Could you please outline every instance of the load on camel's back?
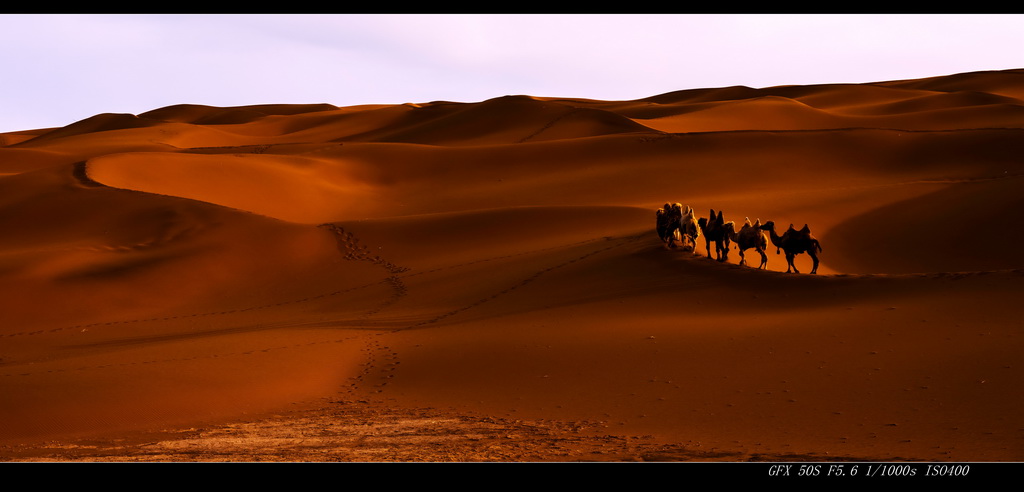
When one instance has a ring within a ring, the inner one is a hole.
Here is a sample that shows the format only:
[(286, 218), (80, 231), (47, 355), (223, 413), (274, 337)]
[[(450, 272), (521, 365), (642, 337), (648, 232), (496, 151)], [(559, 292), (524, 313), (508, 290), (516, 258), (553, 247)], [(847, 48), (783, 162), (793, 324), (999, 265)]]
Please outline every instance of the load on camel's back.
[(749, 218), (745, 218), (745, 224), (737, 231), (734, 223), (730, 221), (725, 224), (726, 236), (735, 244), (741, 258), (739, 263), (741, 266), (747, 264), (745, 258), (745, 250), (753, 248), (759, 254), (761, 259), (758, 269), (766, 269), (767, 263), (767, 256), (765, 252), (767, 245), (767, 238), (764, 233), (759, 219), (752, 225), (749, 220)]
[(670, 248), (674, 247), (674, 242), (681, 239), (679, 235), (679, 229), (682, 216), (682, 205), (678, 203), (672, 204), (666, 203), (663, 208), (656, 210), (656, 230), (661, 240)]
[(710, 218), (701, 217), (698, 221), (701, 230), (705, 240), (708, 257), (712, 259), (711, 243), (715, 243), (715, 257), (718, 261), (723, 262), (727, 261), (731, 238), (727, 234), (726, 222), (723, 217), (721, 209), (716, 215), (714, 209), (710, 209)]
[(679, 203), (666, 203), (663, 207), (656, 210), (656, 228), (658, 235), (668, 248), (675, 248), (678, 240), (680, 249), (698, 254), (696, 248), (697, 240), (701, 235), (701, 229), (691, 206), (684, 206)]

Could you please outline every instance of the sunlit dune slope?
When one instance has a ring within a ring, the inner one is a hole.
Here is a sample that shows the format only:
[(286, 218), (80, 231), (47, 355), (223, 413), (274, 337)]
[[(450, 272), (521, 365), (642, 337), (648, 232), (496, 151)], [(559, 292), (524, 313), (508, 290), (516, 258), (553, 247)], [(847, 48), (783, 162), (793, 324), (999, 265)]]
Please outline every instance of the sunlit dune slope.
[(0, 236), (0, 270), (4, 277), (4, 332), (20, 331), (25, 323), (42, 325), (125, 317), (140, 313), (156, 313), (184, 305), (205, 306), (252, 302), (268, 291), (278, 296), (291, 288), (293, 276), (312, 267), (322, 268), (321, 255), (336, 256), (335, 242), (328, 236), (288, 223), (198, 201), (108, 188), (86, 179), (81, 166), (71, 173), (58, 168), (26, 173), (0, 180), (4, 213), (0, 217), (0, 228), (18, 233)]
[(87, 168), (90, 178), (114, 187), (143, 190), (152, 193), (193, 199), (290, 221), (319, 224), (347, 214), (357, 213), (371, 206), (376, 198), (371, 185), (359, 180), (346, 170), (344, 163), (293, 156), (271, 156), (247, 154), (213, 155), (177, 153), (126, 153), (91, 159)]

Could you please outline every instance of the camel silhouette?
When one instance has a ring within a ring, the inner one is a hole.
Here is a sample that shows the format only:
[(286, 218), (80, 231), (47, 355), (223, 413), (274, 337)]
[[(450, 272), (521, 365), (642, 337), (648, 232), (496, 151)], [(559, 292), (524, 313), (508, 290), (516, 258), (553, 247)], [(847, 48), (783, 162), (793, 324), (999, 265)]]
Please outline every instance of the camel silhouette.
[(793, 262), (795, 256), (806, 252), (813, 259), (813, 266), (810, 273), (815, 275), (819, 264), (817, 253), (822, 251), (819, 241), (812, 235), (809, 228), (806, 224), (800, 231), (796, 230), (791, 223), (788, 230), (781, 236), (776, 233), (774, 221), (768, 221), (760, 228), (769, 232), (772, 244), (776, 246), (778, 255), (780, 249), (785, 252), (788, 264), (787, 273), (799, 273)]
[(715, 213), (714, 209), (710, 209), (710, 219), (702, 217), (698, 220), (698, 224), (704, 236), (708, 253), (708, 257), (712, 258), (711, 249), (711, 243), (714, 242), (716, 247), (716, 256), (718, 261), (726, 262), (729, 249), (729, 238), (725, 233), (725, 224), (722, 211)]
[(695, 255), (698, 254), (696, 248), (696, 242), (701, 233), (700, 228), (696, 219), (692, 207), (686, 206), (682, 214), (680, 221), (679, 230), (682, 237), (683, 249), (691, 249)]
[(745, 254), (745, 250), (753, 248), (762, 257), (758, 269), (765, 269), (767, 264), (767, 256), (765, 252), (767, 245), (767, 239), (761, 228), (760, 219), (756, 220), (755, 224), (751, 225), (749, 218), (745, 218), (745, 224), (736, 232), (734, 222), (729, 222), (725, 224), (726, 234), (737, 247), (741, 259), (739, 265), (746, 265)]
[(658, 234), (662, 241), (666, 243), (666, 246), (670, 248), (674, 246), (674, 242), (679, 235), (680, 221), (682, 217), (682, 205), (678, 203), (672, 204), (666, 203), (663, 208), (656, 210), (656, 229)]

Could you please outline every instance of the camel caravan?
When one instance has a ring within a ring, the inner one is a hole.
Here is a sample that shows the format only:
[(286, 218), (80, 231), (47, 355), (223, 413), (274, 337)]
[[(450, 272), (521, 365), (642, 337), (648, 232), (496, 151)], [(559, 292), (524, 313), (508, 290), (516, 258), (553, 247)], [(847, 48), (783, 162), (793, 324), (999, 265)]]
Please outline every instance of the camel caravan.
[[(699, 255), (696, 248), (698, 238), (703, 236), (709, 257), (722, 262), (727, 261), (731, 245), (735, 244), (740, 256), (740, 266), (747, 265), (744, 252), (753, 248), (760, 256), (759, 269), (766, 269), (768, 257), (766, 253), (768, 241), (776, 247), (776, 253), (785, 252), (788, 265), (786, 273), (800, 273), (794, 264), (795, 257), (806, 252), (814, 262), (810, 274), (816, 274), (819, 263), (817, 253), (822, 251), (820, 243), (811, 233), (806, 223), (802, 229), (797, 230), (791, 225), (780, 237), (776, 231), (774, 221), (768, 221), (762, 225), (759, 218), (752, 225), (747, 217), (744, 224), (738, 231), (733, 221), (725, 221), (721, 209), (716, 213), (714, 209), (710, 209), (710, 216), (695, 219), (692, 207), (685, 207), (679, 203), (666, 203), (663, 208), (656, 210), (656, 231), (667, 247), (673, 249), (678, 248)], [(713, 242), (715, 246), (715, 253), (713, 257), (711, 246)]]

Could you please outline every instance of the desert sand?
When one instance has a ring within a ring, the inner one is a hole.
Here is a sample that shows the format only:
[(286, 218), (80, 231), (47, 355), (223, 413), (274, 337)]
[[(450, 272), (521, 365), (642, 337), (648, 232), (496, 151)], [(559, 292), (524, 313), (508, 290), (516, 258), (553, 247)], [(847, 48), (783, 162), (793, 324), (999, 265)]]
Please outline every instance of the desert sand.
[[(337, 107), (327, 103), (221, 107), (181, 104), (137, 114), (102, 114), (63, 126), (0, 135), (0, 460), (21, 461), (1017, 461), (1024, 459), (1024, 265), (1017, 216), (1024, 206), (1024, 69), (872, 83), (690, 89), (629, 101), (507, 95), (483, 101)], [(677, 201), (703, 217), (722, 210), (725, 221), (807, 225), (822, 247), (816, 276), (806, 253), (796, 257), (797, 274), (769, 242), (767, 268), (738, 264), (737, 249), (720, 263), (699, 239), (695, 251), (665, 245), (655, 232), (655, 209)]]

